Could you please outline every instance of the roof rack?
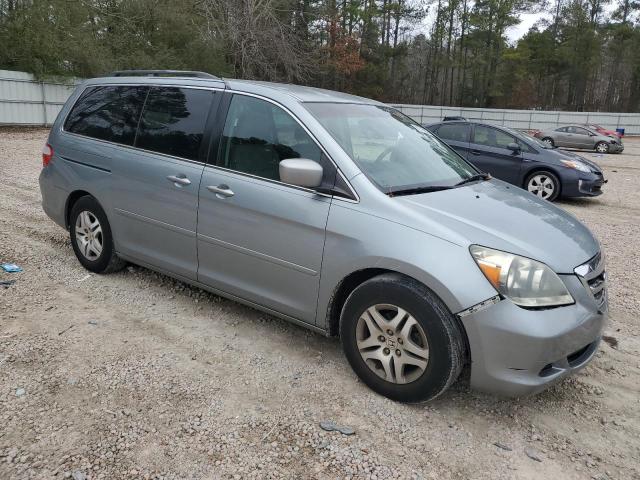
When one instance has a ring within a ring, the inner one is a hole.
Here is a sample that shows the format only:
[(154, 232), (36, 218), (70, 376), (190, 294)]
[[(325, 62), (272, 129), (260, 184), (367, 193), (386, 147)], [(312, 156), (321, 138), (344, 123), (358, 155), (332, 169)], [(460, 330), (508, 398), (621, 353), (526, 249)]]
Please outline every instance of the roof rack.
[(211, 79), (220, 79), (219, 77), (205, 72), (197, 71), (166, 70), (165, 70), (123, 70), (119, 71), (115, 71), (107, 75), (108, 76), (116, 77), (133, 76), (169, 77), (187, 77)]

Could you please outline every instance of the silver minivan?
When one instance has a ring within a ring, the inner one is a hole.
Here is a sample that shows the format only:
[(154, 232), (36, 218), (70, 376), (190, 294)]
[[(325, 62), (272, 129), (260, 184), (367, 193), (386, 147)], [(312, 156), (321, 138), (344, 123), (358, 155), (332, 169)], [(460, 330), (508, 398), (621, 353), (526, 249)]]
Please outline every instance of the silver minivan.
[(585, 366), (596, 354), (607, 316), (604, 261), (598, 241), (576, 218), (532, 194), (480, 172), (423, 127), (389, 106), (364, 98), (314, 88), (220, 78), (196, 72), (129, 71), (83, 82), (61, 110), (44, 148), (40, 183), (45, 213), (68, 231), (77, 258), (86, 269), (99, 273), (113, 272), (132, 262), (249, 305), (327, 335), (340, 337), (346, 357), (359, 378), (376, 392), (398, 401), (413, 402), (435, 398), (449, 387), (469, 365), (471, 387), (512, 397), (535, 393)]

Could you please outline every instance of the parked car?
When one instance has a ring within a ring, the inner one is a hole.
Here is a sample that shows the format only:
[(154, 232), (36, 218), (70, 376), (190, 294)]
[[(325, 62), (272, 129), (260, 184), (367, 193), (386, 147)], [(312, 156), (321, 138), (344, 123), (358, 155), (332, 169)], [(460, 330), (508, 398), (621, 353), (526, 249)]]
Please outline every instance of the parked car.
[(596, 132), (601, 135), (612, 137), (622, 138), (623, 135), (621, 133), (614, 130), (607, 129), (597, 124), (592, 123), (590, 124), (585, 124), (579, 125), (588, 129)]
[(550, 146), (594, 150), (599, 153), (621, 153), (624, 149), (622, 141), (619, 137), (612, 137), (598, 133), (590, 129), (577, 125), (570, 125), (548, 130), (544, 130), (537, 133), (535, 138), (539, 138)]
[(602, 194), (602, 186), (606, 181), (600, 168), (597, 164), (574, 153), (557, 149), (523, 132), (482, 122), (449, 122), (430, 125), (428, 128), (477, 168), (497, 178), (523, 188), (543, 199), (552, 201), (560, 197), (595, 196)]
[(491, 392), (518, 396), (537, 392), (584, 367), (596, 354), (607, 316), (604, 263), (600, 246), (590, 231), (573, 216), (539, 198), (481, 173), (436, 137), (393, 108), (366, 98), (299, 86), (224, 79), (192, 72), (163, 78), (161, 71), (151, 71), (147, 77), (124, 73), (83, 82), (60, 111), (44, 149), (40, 185), (45, 213), (68, 231), (75, 254), (84, 268), (97, 273), (113, 272), (130, 261), (329, 335), (339, 335), (348, 361), (365, 385), (394, 400), (413, 402), (436, 398), (456, 380), (464, 364), (471, 364), (471, 386)]

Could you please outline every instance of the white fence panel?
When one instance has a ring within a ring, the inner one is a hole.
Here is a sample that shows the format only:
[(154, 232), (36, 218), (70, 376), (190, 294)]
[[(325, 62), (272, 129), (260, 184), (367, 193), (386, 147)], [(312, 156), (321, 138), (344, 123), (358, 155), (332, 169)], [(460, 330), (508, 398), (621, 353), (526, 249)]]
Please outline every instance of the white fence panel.
[[(471, 120), (482, 120), (514, 128), (526, 130), (555, 128), (567, 123), (596, 123), (610, 129), (625, 128), (626, 135), (640, 135), (640, 113), (576, 112), (521, 110), (468, 108), (419, 105), (393, 104), (393, 106), (422, 124), (440, 122), (444, 116), (463, 116)], [(68, 97), (73, 91), (79, 80), (71, 78), (67, 83), (55, 82), (38, 82), (30, 73), (0, 70), (0, 124), (25, 125), (51, 125)]]
[(420, 123), (427, 124), (441, 121), (444, 116), (462, 116), (470, 120), (481, 120), (517, 129), (528, 130), (538, 129), (543, 130), (569, 124), (576, 124), (595, 123), (609, 129), (625, 128), (625, 135), (640, 135), (640, 113), (588, 112), (545, 111), (529, 110), (489, 109), (448, 107), (405, 105), (401, 104), (392, 104), (397, 108)]
[(51, 125), (67, 99), (79, 81), (71, 78), (68, 83), (46, 82), (37, 81), (30, 73), (0, 70), (0, 124), (23, 125)]

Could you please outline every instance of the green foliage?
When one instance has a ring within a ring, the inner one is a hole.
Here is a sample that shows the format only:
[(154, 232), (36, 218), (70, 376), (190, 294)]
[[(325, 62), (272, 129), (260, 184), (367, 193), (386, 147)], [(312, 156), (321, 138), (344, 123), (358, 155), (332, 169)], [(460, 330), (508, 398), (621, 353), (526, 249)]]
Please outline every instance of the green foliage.
[[(220, 75), (310, 84), (342, 90), (387, 101), (465, 106), (636, 111), (640, 108), (640, 0), (615, 0), (613, 8), (603, 8), (604, 0), (259, 0), (0, 0), (0, 68), (30, 71), (40, 77), (61, 76), (91, 77), (119, 69), (139, 68), (204, 70)], [(524, 12), (547, 12), (547, 16), (515, 44), (508, 44), (507, 34)]]

